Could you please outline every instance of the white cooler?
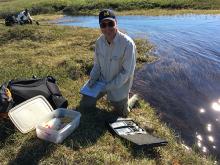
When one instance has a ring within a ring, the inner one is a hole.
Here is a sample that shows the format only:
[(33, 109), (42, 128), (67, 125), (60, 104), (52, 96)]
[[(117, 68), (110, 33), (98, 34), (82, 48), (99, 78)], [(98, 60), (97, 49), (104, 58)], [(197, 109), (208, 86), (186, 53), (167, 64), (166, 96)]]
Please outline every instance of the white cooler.
[[(68, 136), (78, 127), (80, 120), (81, 114), (78, 112), (74, 110), (69, 110), (62, 108), (61, 108), (54, 110), (46, 99), (46, 98), (40, 95), (39, 95), (24, 102), (18, 105), (9, 111), (9, 116), (11, 120), (18, 129), (23, 133), (27, 133), (35, 129), (36, 129), (36, 133), (38, 138), (52, 142), (57, 143), (62, 143), (63, 140)], [(49, 128), (44, 127), (44, 124), (54, 118), (64, 118), (62, 117), (66, 117), (71, 119), (72, 120), (63, 127), (62, 128), (57, 130)]]

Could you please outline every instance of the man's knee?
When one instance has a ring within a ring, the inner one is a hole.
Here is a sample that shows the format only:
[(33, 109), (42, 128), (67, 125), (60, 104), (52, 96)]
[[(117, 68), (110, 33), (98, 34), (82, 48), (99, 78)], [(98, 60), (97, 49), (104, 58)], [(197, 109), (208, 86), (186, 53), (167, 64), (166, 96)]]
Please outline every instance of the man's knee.
[(80, 108), (86, 109), (87, 108), (95, 108), (96, 106), (96, 99), (92, 97), (84, 95), (83, 95), (81, 100), (80, 103)]
[(129, 112), (128, 102), (128, 98), (124, 99), (120, 101), (115, 102), (113, 101), (111, 102), (114, 108), (117, 112), (119, 116), (126, 117), (128, 116)]

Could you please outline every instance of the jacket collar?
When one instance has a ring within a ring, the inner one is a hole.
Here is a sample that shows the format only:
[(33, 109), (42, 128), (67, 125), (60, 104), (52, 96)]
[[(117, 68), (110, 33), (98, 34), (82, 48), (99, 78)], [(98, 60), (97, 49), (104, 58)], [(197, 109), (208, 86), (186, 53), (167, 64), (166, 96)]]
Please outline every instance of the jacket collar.
[[(116, 34), (111, 44), (111, 45), (117, 43), (117, 42), (119, 38), (119, 32), (120, 34), (119, 30), (117, 30)], [(109, 44), (106, 38), (105, 37), (104, 35), (104, 40), (105, 44), (109, 45)]]

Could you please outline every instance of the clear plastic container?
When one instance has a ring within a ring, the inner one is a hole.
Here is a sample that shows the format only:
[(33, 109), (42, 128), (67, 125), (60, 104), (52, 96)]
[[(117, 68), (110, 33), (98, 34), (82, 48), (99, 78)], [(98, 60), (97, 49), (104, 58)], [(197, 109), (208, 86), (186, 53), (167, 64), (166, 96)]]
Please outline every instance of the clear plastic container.
[[(70, 110), (62, 108), (54, 110), (45, 97), (44, 97), (40, 95), (35, 97), (34, 97), (20, 104), (13, 108), (9, 111), (9, 116), (11, 120), (18, 129), (24, 134), (36, 129), (37, 137), (41, 138), (41, 139), (50, 141), (56, 143), (60, 143), (68, 136), (78, 127), (80, 121), (81, 113), (74, 110)], [(51, 121), (52, 127), (47, 129), (45, 123), (47, 123), (53, 119), (54, 119), (58, 117), (60, 121), (63, 118), (68, 118), (68, 120), (65, 125), (61, 126), (61, 128), (57, 130), (56, 130), (60, 124), (59, 122), (55, 120), (52, 123)], [(54, 128), (56, 129), (51, 129)]]
[[(62, 143), (64, 139), (72, 133), (79, 125), (81, 114), (78, 112), (73, 110), (69, 110), (61, 108), (59, 108), (54, 111), (46, 116), (45, 116), (44, 120), (43, 118), (36, 127), (36, 129), (37, 137), (41, 139), (56, 143)], [(61, 128), (62, 129), (57, 130), (44, 127), (45, 120), (46, 121), (48, 121), (55, 118), (69, 118), (71, 121)]]

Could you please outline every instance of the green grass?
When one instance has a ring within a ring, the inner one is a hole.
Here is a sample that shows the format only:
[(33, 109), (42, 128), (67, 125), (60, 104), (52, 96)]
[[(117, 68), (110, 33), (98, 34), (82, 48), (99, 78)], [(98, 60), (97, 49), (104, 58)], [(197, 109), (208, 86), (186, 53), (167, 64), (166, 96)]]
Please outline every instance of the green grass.
[[(168, 11), (173, 14), (179, 13), (178, 10), (181, 9), (185, 11), (191, 12), (193, 8), (194, 9), (198, 10), (197, 14), (198, 13), (208, 12), (205, 10), (209, 10), (209, 13), (216, 13), (216, 10), (220, 9), (220, 0), (113, 0), (109, 1), (103, 0), (92, 0), (94, 1), (88, 0), (40, 0), (36, 1), (24, 0), (2, 0), (0, 3), (0, 16), (3, 17), (10, 13), (16, 13), (25, 8), (30, 8), (32, 13), (32, 14), (47, 13), (53, 13), (57, 12), (74, 15), (91, 15), (97, 14), (100, 9), (107, 8), (111, 8), (117, 11), (123, 12), (124, 11), (132, 11), (132, 13), (141, 9), (142, 10), (156, 9), (156, 12), (161, 9), (165, 10), (165, 14)], [(170, 9), (179, 9), (176, 11), (170, 11)], [(149, 14), (151, 13), (145, 12), (141, 12)]]
[[(212, 10), (190, 9), (160, 9), (156, 8), (158, 9), (147, 9), (131, 10), (117, 11), (116, 14), (119, 15), (143, 15), (152, 16), (169, 15), (174, 15), (191, 14), (220, 14), (220, 10)], [(97, 12), (96, 14), (98, 14)]]
[[(98, 102), (98, 108), (94, 110), (81, 111), (82, 114), (81, 123), (78, 129), (72, 134), (61, 144), (56, 144), (50, 143), (37, 139), (34, 131), (27, 134), (23, 134), (16, 130), (10, 122), (6, 120), (0, 120), (0, 164), (99, 164), (141, 164), (145, 165), (152, 164), (213, 164), (214, 162), (209, 157), (205, 158), (193, 150), (187, 150), (176, 137), (176, 135), (166, 124), (162, 123), (156, 114), (155, 110), (142, 100), (140, 101), (140, 105), (129, 115), (144, 128), (156, 136), (162, 137), (168, 140), (168, 145), (164, 147), (160, 147), (154, 150), (144, 150), (136, 149), (129, 144), (118, 138), (111, 135), (107, 130), (105, 126), (105, 121), (112, 116), (112, 108), (104, 98)], [(35, 75), (39, 77), (43, 77), (47, 75), (53, 75), (57, 80), (63, 94), (69, 101), (69, 108), (73, 109), (79, 105), (80, 98), (79, 89), (88, 78), (88, 74), (91, 69), (93, 62), (94, 44), (96, 39), (100, 34), (99, 30), (86, 28), (68, 27), (47, 24), (39, 26), (35, 25), (8, 27), (0, 24), (0, 84), (10, 79), (23, 78), (29, 78)], [(138, 64), (139, 68), (144, 62), (150, 62), (155, 59), (149, 56), (149, 52), (153, 47), (146, 41), (140, 40), (136, 40), (138, 52)], [(41, 15), (37, 18), (44, 18)]]

